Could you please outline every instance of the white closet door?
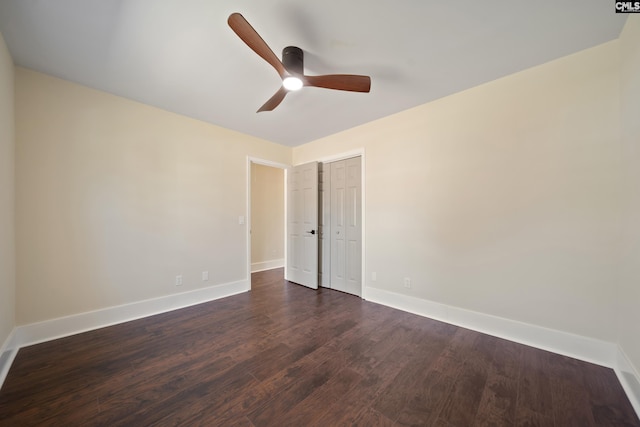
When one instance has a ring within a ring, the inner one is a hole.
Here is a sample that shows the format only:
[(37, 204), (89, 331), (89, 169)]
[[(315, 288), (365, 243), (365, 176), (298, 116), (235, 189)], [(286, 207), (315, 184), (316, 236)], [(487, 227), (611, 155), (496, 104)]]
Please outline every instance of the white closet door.
[(331, 219), (331, 288), (356, 295), (361, 295), (361, 249), (362, 245), (361, 208), (361, 166), (360, 157), (331, 163)]
[(318, 236), (317, 232), (318, 222), (318, 162), (313, 162), (288, 169), (287, 186), (287, 280), (315, 289), (318, 289)]

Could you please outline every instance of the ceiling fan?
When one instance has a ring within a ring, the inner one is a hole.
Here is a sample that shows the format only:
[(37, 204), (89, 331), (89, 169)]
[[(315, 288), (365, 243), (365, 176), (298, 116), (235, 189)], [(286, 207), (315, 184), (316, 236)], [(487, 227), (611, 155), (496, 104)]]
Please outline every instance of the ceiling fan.
[(228, 23), (232, 30), (255, 52), (272, 66), (283, 80), (283, 84), (280, 88), (257, 112), (271, 111), (279, 105), (289, 91), (298, 90), (305, 86), (309, 86), (346, 91), (361, 92), (369, 92), (371, 81), (369, 76), (342, 74), (311, 76), (304, 74), (303, 51), (299, 47), (289, 46), (283, 49), (282, 61), (278, 58), (256, 31), (240, 13), (232, 13), (228, 19)]

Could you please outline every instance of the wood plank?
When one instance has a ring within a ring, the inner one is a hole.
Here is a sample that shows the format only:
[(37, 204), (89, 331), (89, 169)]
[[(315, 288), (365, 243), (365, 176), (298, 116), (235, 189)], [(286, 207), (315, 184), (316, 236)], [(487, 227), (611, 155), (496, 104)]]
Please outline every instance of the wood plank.
[(482, 426), (515, 425), (517, 399), (518, 395), (519, 362), (523, 346), (504, 340), (495, 340), (495, 349), (491, 363), (487, 381), (476, 416), (475, 425)]
[(286, 413), (284, 417), (284, 421), (282, 425), (299, 426), (307, 426), (316, 421), (323, 422), (328, 412), (326, 408), (343, 398), (358, 382), (362, 380), (362, 376), (355, 371), (348, 368), (344, 368), (331, 377), (326, 383), (318, 388), (302, 401)]
[(365, 427), (392, 427), (398, 425), (375, 410), (370, 407), (368, 407), (356, 418), (352, 425), (354, 427), (358, 426)]
[(454, 379), (437, 371), (431, 370), (421, 380), (412, 391), (412, 393), (405, 406), (398, 415), (396, 422), (399, 425), (413, 426), (414, 425), (433, 425), (436, 421), (440, 413), (451, 393), (455, 384)]
[(363, 410), (367, 409), (374, 402), (383, 394), (385, 389), (405, 366), (411, 361), (411, 357), (407, 353), (406, 348), (395, 348), (379, 366), (367, 375), (342, 399), (327, 407), (324, 417), (316, 422), (311, 423), (310, 426), (317, 427), (323, 427), (329, 425), (351, 425), (355, 423)]
[(533, 349), (529, 349), (529, 351), (523, 351), (522, 360), (518, 382), (518, 398), (516, 408), (516, 426), (553, 426), (553, 411), (551, 389), (551, 381), (544, 368), (543, 363), (543, 352)]
[(341, 368), (340, 364), (332, 360), (328, 360), (319, 366), (290, 387), (282, 391), (259, 408), (249, 413), (247, 416), (252, 423), (256, 425), (269, 425), (280, 426), (287, 422), (286, 414), (294, 407), (303, 401), (317, 389), (329, 381), (332, 376), (339, 372)]
[(465, 362), (465, 366), (456, 379), (451, 391), (445, 401), (438, 417), (438, 419), (454, 425), (472, 425), (475, 419), (482, 396), (487, 383), (487, 369), (474, 363), (469, 363)]
[(553, 399), (553, 415), (555, 424), (570, 427), (591, 427), (596, 425), (589, 403), (588, 394), (584, 388), (576, 386), (567, 380), (552, 378), (552, 387), (551, 391)]

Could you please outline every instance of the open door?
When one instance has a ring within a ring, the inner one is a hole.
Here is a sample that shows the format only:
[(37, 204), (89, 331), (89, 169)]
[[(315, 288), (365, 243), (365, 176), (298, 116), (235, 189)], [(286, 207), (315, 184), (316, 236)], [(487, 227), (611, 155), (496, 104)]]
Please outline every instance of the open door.
[(287, 169), (287, 280), (315, 289), (318, 287), (318, 162), (313, 162)]

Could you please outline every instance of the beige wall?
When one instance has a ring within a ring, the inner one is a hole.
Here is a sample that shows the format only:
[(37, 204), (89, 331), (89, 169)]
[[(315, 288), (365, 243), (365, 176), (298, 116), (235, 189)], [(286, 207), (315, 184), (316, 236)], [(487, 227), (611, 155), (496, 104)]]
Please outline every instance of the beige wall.
[(14, 200), (15, 188), (14, 183), (15, 149), (14, 126), (14, 69), (13, 62), (2, 37), (0, 34), (0, 348), (13, 329), (15, 322), (15, 241)]
[[(292, 153), (288, 148), (24, 69), (16, 68), (16, 84), (17, 276), (17, 324), (23, 324), (246, 279), (246, 230), (237, 217), (247, 215), (247, 155), (288, 164)], [(183, 274), (183, 287), (175, 287), (176, 274)], [(209, 282), (201, 281), (201, 271), (209, 271)]]
[[(624, 262), (622, 271), (619, 298), (619, 334), (618, 339), (621, 347), (634, 366), (637, 374), (640, 373), (640, 16), (630, 16), (620, 38), (621, 68), (622, 141), (628, 194), (628, 217), (626, 218), (624, 231), (625, 243)], [(640, 387), (636, 392), (640, 400)]]
[(252, 264), (284, 259), (284, 170), (278, 168), (252, 163), (251, 206), (251, 260)]
[[(621, 216), (621, 160), (619, 154), (619, 129), (618, 42), (614, 41), (293, 149), (293, 163), (298, 164), (364, 146), (365, 150), (366, 218), (365, 279), (368, 286), (594, 338), (612, 340), (615, 328), (615, 292)], [(412, 289), (403, 288), (403, 276), (412, 278)], [(377, 272), (377, 282), (369, 281), (373, 271)]]

